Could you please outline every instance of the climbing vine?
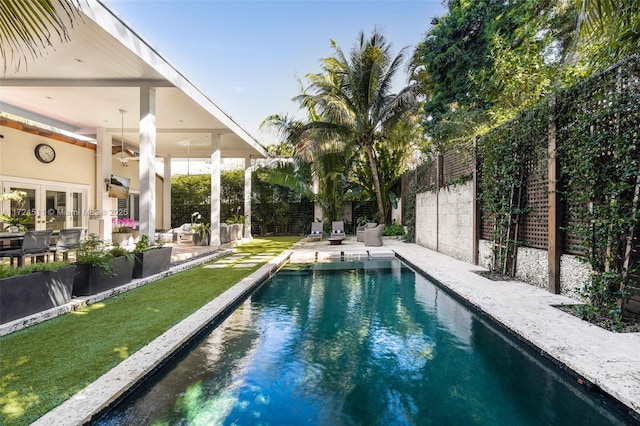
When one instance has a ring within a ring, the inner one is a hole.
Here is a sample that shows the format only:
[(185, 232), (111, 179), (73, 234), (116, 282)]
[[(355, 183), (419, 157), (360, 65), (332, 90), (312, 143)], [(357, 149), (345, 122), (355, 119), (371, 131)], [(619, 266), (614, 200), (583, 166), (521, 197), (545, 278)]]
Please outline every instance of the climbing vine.
[(557, 108), (558, 140), (562, 142), (558, 150), (562, 170), (563, 192), (570, 219), (567, 230), (577, 236), (584, 254), (583, 259), (590, 264), (592, 272), (590, 279), (584, 286), (582, 292), (588, 303), (582, 313), (585, 318), (606, 315), (619, 323), (622, 319), (625, 303), (635, 285), (634, 276), (638, 268), (633, 261), (632, 255), (638, 234), (640, 183), (640, 114), (637, 109), (640, 102), (638, 56), (560, 94)]
[(522, 217), (528, 212), (526, 192), (527, 179), (545, 153), (546, 139), (549, 117), (549, 109), (545, 103), (540, 103), (536, 107), (528, 109), (512, 120), (492, 130), (479, 139), (477, 146), (479, 162), (479, 187), (484, 221), (488, 221), (493, 224), (492, 238), (492, 268), (502, 274), (515, 275), (515, 261), (518, 245), (522, 244), (519, 228)]

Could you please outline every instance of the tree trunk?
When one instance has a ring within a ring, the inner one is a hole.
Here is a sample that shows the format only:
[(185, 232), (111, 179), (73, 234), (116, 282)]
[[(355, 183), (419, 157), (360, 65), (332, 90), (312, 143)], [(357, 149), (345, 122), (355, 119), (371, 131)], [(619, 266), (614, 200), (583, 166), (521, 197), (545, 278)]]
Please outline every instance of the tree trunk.
[(366, 149), (370, 165), (374, 185), (374, 189), (376, 194), (377, 203), (379, 218), (380, 223), (386, 223), (386, 220), (381, 191), (378, 173), (377, 166), (373, 150), (373, 141), (366, 144)]

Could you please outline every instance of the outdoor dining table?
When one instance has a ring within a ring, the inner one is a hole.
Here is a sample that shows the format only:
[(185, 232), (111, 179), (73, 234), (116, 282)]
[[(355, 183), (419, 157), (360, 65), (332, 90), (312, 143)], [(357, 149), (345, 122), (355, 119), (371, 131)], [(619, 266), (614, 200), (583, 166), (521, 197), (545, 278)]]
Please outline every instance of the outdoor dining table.
[[(0, 232), (0, 250), (12, 249), (20, 247), (24, 238), (25, 233), (23, 230), (18, 232)], [(60, 230), (54, 230), (52, 236), (52, 244), (54, 243)]]

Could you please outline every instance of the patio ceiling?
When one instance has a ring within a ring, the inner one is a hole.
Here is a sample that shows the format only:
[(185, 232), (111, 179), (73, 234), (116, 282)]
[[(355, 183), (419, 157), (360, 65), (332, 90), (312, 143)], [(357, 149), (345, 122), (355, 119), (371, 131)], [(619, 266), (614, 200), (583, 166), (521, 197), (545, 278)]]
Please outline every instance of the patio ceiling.
[[(41, 57), (16, 71), (10, 64), (5, 75), (0, 78), (0, 110), (72, 132), (95, 138), (97, 128), (106, 128), (118, 146), (123, 133), (127, 148), (138, 151), (140, 111), (140, 87), (148, 86), (156, 88), (156, 152), (157, 156), (170, 155), (176, 158), (205, 158), (211, 155), (211, 134), (220, 133), (222, 158), (266, 157), (267, 153), (261, 145), (107, 8), (96, 0), (89, 0), (83, 7), (82, 19), (78, 19), (69, 32), (71, 40), (63, 43), (53, 39), (54, 47), (46, 50)], [(120, 109), (126, 110), (123, 127)]]

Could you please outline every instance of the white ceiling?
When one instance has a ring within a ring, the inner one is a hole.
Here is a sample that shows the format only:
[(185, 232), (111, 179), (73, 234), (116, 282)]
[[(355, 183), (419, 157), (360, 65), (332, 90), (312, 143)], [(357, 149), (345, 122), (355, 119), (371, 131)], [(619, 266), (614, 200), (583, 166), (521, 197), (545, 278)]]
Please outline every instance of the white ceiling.
[[(82, 18), (77, 20), (69, 31), (70, 41), (60, 42), (52, 38), (54, 46), (45, 50), (42, 56), (17, 69), (10, 64), (5, 75), (0, 80), (0, 110), (91, 137), (95, 136), (97, 128), (103, 127), (114, 136), (114, 144), (119, 144), (123, 132), (126, 146), (137, 151), (140, 108), (140, 87), (148, 86), (156, 88), (156, 152), (158, 156), (169, 155), (176, 157), (209, 157), (211, 153), (211, 133), (221, 134), (221, 153), (224, 158), (265, 157), (267, 151), (251, 136), (103, 5), (95, 0), (81, 2), (83, 9)], [(123, 126), (120, 109), (126, 110)]]

